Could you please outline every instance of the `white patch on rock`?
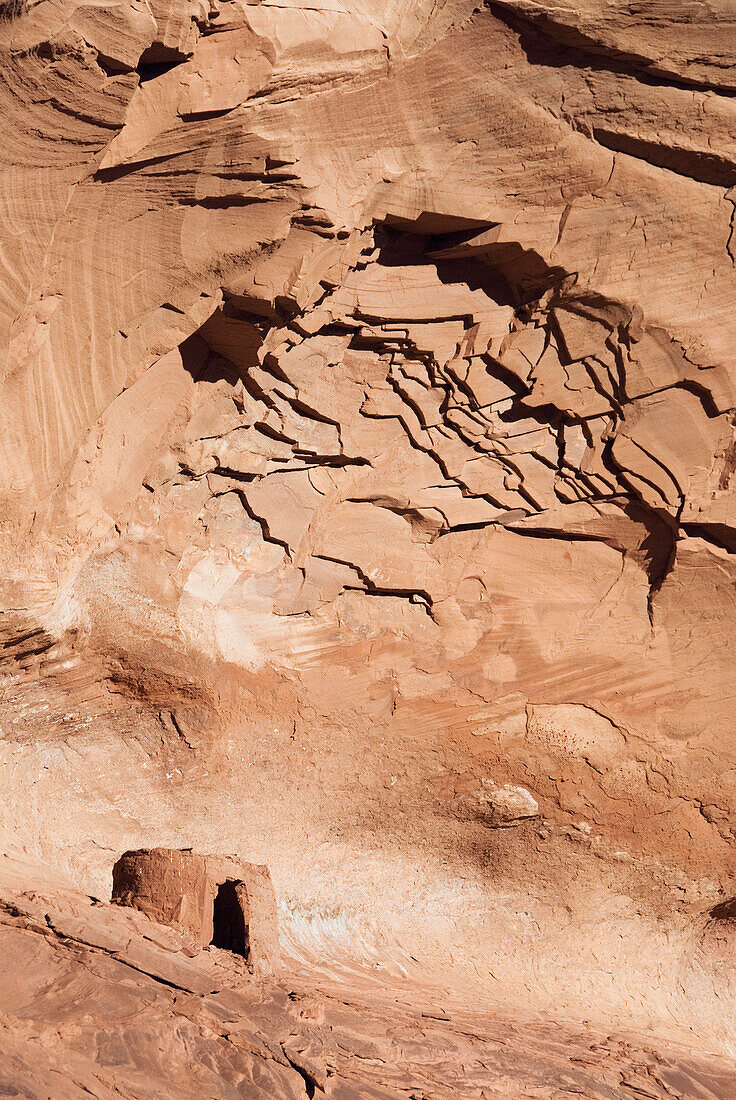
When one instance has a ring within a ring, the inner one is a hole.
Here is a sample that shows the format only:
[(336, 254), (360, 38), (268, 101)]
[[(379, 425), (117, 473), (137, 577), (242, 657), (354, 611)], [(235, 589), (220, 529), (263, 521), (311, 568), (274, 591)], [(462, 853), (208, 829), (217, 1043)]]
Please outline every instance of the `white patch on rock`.
[(479, 797), (479, 806), (482, 817), (488, 819), (486, 823), (495, 827), (505, 827), (515, 825), (538, 815), (539, 807), (537, 802), (530, 792), (523, 787), (511, 785), (496, 786), (492, 781), (483, 780), (483, 791)]

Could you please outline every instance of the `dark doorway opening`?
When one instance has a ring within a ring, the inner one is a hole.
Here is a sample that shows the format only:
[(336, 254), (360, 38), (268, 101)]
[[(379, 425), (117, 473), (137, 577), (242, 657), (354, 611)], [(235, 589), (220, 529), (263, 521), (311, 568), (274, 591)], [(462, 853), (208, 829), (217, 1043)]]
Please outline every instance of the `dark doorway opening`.
[(249, 951), (249, 935), (242, 903), (237, 890), (238, 883), (228, 880), (218, 886), (218, 890), (214, 900), (213, 915), (213, 934), (211, 945), (247, 958)]

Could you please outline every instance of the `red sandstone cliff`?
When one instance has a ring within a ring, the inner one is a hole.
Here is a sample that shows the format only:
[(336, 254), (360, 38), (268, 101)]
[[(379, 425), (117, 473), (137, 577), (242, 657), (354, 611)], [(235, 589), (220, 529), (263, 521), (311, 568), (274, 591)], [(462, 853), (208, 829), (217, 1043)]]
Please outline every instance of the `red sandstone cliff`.
[[(18, 964), (0, 979), (0, 1085), (22, 1096), (298, 1096), (328, 1087), (341, 1097), (732, 1097), (736, 1095), (733, 669), (736, 656), (736, 236), (736, 18), (727, 0), (605, 5), (601, 0), (332, 0), (311, 6), (298, 0), (122, 0), (118, 3), (0, 3), (0, 743), (3, 933)], [(197, 957), (190, 985), (161, 979), (161, 960), (126, 955), (133, 938), (165, 935), (108, 906), (113, 864), (125, 849), (166, 847), (225, 853), (269, 866), (280, 908), (287, 985), (248, 983), (233, 962)], [(307, 1051), (283, 1054), (305, 1015), (286, 994), (310, 998)]]

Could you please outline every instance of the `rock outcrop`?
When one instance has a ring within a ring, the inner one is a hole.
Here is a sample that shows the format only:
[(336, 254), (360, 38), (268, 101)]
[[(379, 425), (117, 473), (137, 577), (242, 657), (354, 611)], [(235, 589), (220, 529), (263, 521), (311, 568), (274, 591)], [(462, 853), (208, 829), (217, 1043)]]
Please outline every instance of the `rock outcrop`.
[[(508, 1013), (546, 1011), (564, 1028), (643, 1036), (736, 1058), (736, 982), (727, 963), (733, 932), (736, 759), (732, 742), (736, 609), (736, 21), (727, 0), (611, 5), (598, 0), (260, 0), (118, 0), (6, 0), (0, 7), (0, 728), (2, 843), (52, 867), (84, 893), (106, 898), (115, 861), (134, 905), (205, 944), (219, 885), (246, 923), (257, 911), (246, 865), (268, 865), (276, 892), (285, 965), (338, 984), (359, 969), (425, 992), (434, 984)], [(142, 850), (237, 852), (230, 869), (191, 862), (192, 888), (141, 895), (130, 884)], [(735, 1083), (704, 1085), (683, 1054), (674, 1079), (653, 1069), (646, 1084), (582, 1085), (584, 1095), (734, 1095)], [(562, 1077), (544, 1090), (498, 1068), (464, 1095), (562, 1095)], [(405, 1090), (451, 1095), (414, 1066), (412, 1081), (386, 1077), (369, 1088)], [(357, 1044), (355, 1056), (389, 1064), (376, 1035)], [(301, 1096), (288, 1073), (263, 1091)], [(140, 1036), (119, 1057), (134, 1064)]]

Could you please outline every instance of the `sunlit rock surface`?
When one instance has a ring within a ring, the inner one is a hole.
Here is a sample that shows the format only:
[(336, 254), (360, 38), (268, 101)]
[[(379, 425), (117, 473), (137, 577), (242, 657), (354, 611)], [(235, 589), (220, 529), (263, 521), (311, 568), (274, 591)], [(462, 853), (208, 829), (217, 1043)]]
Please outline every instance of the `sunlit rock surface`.
[[(600, 0), (345, 0), (269, 2), (2, 0), (0, 15), (0, 727), (1, 930), (13, 961), (0, 979), (1, 1087), (23, 1097), (372, 1097), (733, 1097), (736, 1093), (736, 753), (733, 746), (736, 639), (736, 18), (726, 0), (609, 5)], [(278, 903), (283, 970), (261, 977), (216, 945), (192, 956), (174, 928), (110, 903), (113, 865), (126, 850), (188, 848), (268, 867)]]

